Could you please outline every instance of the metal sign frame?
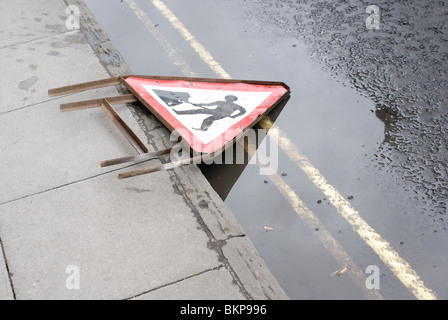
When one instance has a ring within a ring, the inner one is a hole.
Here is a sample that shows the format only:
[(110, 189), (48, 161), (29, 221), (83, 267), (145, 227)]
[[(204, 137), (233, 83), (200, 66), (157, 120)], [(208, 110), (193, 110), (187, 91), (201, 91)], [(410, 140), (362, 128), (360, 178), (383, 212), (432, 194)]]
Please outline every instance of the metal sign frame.
[(141, 102), (154, 116), (172, 132), (176, 130), (171, 123), (166, 120), (145, 98), (126, 81), (129, 78), (145, 79), (159, 81), (182, 81), (194, 83), (248, 84), (260, 86), (276, 87), (280, 87), (284, 88), (284, 93), (260, 114), (243, 128), (239, 134), (219, 148), (210, 153), (203, 153), (195, 151), (186, 139), (180, 139), (183, 144), (190, 150), (190, 158), (155, 165), (145, 168), (122, 173), (116, 176), (120, 179), (127, 178), (158, 171), (172, 169), (177, 167), (194, 163), (200, 163), (214, 158), (236, 142), (245, 132), (251, 128), (290, 94), (290, 88), (285, 84), (281, 82), (256, 81), (225, 79), (176, 77), (128, 75), (76, 84), (48, 90), (48, 95), (52, 97), (81, 92), (111, 86), (122, 85), (131, 93), (118, 96), (108, 97), (61, 104), (60, 109), (62, 112), (79, 110), (100, 107), (117, 127), (133, 147), (137, 151), (138, 155), (130, 156), (102, 161), (99, 166), (104, 167), (125, 163), (153, 159), (170, 154), (173, 150), (170, 148), (150, 153), (146, 146), (137, 136), (113, 108), (113, 105), (137, 102)]

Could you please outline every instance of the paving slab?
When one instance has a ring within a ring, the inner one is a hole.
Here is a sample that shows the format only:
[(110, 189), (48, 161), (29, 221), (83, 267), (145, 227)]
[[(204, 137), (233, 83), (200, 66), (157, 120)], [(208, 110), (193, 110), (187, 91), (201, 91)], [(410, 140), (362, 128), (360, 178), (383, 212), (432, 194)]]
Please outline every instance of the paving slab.
[(0, 32), (0, 48), (20, 43), (27, 42), (37, 39), (46, 37), (67, 31), (65, 24), (68, 16), (65, 11), (67, 6), (61, 1), (52, 1), (50, 5), (44, 4), (40, 1), (18, 0), (12, 1), (0, 1), (0, 12), (2, 12), (2, 28)]
[[(92, 98), (118, 94), (114, 88), (107, 91), (95, 92), (82, 95), (73, 96), (52, 100), (36, 105), (0, 115), (0, 125), (2, 129), (2, 137), (0, 141), (0, 178), (2, 182), (0, 189), (0, 204), (16, 199), (110, 171), (116, 167), (102, 168), (98, 165), (101, 161), (118, 157), (138, 154), (100, 108), (61, 113), (59, 109), (60, 103), (86, 98)], [(120, 114), (139, 135), (144, 143), (146, 139), (126, 105), (114, 107)]]
[(228, 270), (224, 268), (220, 268), (217, 270), (211, 270), (202, 274), (198, 275), (152, 291), (134, 298), (133, 300), (245, 300), (246, 298), (235, 284), (233, 278)]
[[(125, 299), (178, 280), (216, 268), (221, 265), (217, 252), (208, 246), (209, 239), (182, 197), (174, 192), (167, 172), (160, 172), (149, 176), (142, 176), (127, 180), (117, 180), (113, 174), (107, 174), (0, 206), (0, 232), (12, 277), (17, 299)], [(65, 284), (71, 274), (66, 272), (69, 266), (75, 266), (79, 268), (80, 289), (68, 290)]]
[(48, 100), (48, 89), (89, 81), (108, 78), (109, 76), (80, 31), (71, 31), (41, 39), (31, 41), (0, 49), (0, 68), (4, 75), (0, 79), (0, 93), (2, 100), (0, 107), (0, 114), (9, 111)]

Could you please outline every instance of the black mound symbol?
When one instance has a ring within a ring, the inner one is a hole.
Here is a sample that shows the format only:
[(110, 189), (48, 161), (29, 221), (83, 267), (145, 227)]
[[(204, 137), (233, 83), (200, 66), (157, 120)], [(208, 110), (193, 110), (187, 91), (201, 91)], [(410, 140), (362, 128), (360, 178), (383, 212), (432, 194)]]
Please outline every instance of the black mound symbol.
[(165, 104), (169, 106), (169, 107), (173, 107), (179, 105), (183, 103), (189, 103), (188, 100), (190, 98), (190, 94), (185, 92), (176, 92), (160, 90), (153, 90)]

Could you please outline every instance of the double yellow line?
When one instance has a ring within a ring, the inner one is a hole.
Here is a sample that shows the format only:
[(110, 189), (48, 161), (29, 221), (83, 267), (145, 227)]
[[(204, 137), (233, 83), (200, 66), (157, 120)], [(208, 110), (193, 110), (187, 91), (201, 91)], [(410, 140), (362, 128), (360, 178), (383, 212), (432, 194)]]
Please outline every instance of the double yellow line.
[[(307, 157), (301, 153), (297, 147), (278, 126), (274, 125), (268, 118), (264, 118), (259, 124), (275, 139), (282, 150), (307, 176), (326, 197), (353, 229), (377, 254), (380, 258), (417, 299), (437, 299), (435, 293), (424, 285), (424, 283), (408, 262), (401, 258), (396, 250), (371, 227), (367, 223), (351, 205), (323, 176), (311, 163)], [(350, 266), (349, 274), (362, 291), (371, 299), (383, 299), (377, 290), (368, 290), (365, 285), (366, 276), (356, 265), (345, 251), (323, 226), (319, 220), (307, 207), (291, 187), (278, 175), (274, 174), (269, 178), (295, 211), (310, 229), (320, 228), (318, 235), (322, 243), (342, 267)], [(180, 34), (184, 39), (206, 64), (221, 78), (231, 79), (230, 76), (203, 45), (197, 41), (193, 34), (189, 31), (169, 8), (160, 0), (151, 0), (152, 3)], [(173, 61), (175, 65), (179, 67), (185, 76), (197, 76), (190, 67), (165, 38), (145, 13), (134, 0), (125, 0), (129, 6)], [(253, 155), (256, 151), (249, 147), (248, 154)]]

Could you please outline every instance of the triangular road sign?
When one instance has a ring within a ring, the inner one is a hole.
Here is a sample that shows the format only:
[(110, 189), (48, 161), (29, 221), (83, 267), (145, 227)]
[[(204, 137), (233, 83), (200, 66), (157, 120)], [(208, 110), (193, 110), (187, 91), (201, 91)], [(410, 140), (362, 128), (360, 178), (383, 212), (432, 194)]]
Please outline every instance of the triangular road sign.
[(129, 75), (77, 84), (48, 90), (49, 96), (56, 96), (121, 84), (127, 88), (131, 94), (62, 104), (61, 111), (69, 111), (99, 107), (104, 111), (140, 155), (119, 158), (103, 161), (100, 166), (108, 166), (128, 162), (133, 162), (151, 159), (170, 154), (173, 149), (160, 150), (150, 153), (145, 145), (121, 118), (111, 105), (141, 101), (171, 132), (175, 133), (180, 137), (183, 144), (193, 151), (193, 157), (120, 174), (118, 178), (125, 178), (142, 174), (168, 169), (212, 159), (231, 145), (273, 108), (289, 95), (290, 91), (288, 86), (280, 82), (211, 79)]
[(188, 145), (195, 151), (199, 153), (213, 153), (222, 149), (243, 131), (253, 126), (261, 116), (270, 111), (283, 97), (289, 93), (289, 89), (284, 83), (266, 82), (260, 82), (208, 79), (169, 79), (132, 77), (125, 79), (129, 89), (170, 131), (178, 133)]

